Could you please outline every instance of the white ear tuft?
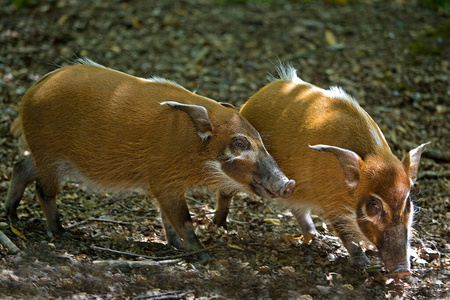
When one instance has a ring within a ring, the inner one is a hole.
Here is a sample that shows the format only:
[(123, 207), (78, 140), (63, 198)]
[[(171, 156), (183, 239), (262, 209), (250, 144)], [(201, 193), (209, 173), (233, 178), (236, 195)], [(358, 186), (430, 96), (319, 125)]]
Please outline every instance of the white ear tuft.
[(430, 142), (423, 144), (412, 150), (406, 155), (402, 162), (404, 166), (405, 170), (410, 178), (411, 184), (412, 185), (414, 184), (417, 179), (417, 175), (421, 157), (422, 154), (425, 150), (427, 146)]

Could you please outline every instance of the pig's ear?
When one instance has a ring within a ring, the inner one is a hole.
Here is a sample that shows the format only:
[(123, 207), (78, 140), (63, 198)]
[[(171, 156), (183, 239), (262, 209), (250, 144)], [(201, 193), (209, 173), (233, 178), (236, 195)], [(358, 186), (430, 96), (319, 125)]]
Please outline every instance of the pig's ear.
[(308, 146), (320, 152), (329, 152), (335, 155), (339, 162), (343, 172), (345, 180), (348, 186), (353, 190), (357, 187), (360, 177), (360, 167), (359, 169), (361, 159), (356, 153), (350, 150), (345, 149), (333, 146), (319, 144), (319, 145)]
[(203, 106), (184, 104), (172, 101), (167, 101), (165, 102), (161, 102), (160, 105), (167, 105), (174, 109), (182, 111), (189, 115), (197, 130), (199, 137), (204, 141), (208, 141), (212, 134), (212, 127), (207, 110)]
[(421, 156), (426, 147), (430, 142), (421, 145), (407, 153), (402, 162), (406, 172), (408, 175), (410, 179), (411, 183), (411, 185), (413, 185), (417, 179), (417, 175)]

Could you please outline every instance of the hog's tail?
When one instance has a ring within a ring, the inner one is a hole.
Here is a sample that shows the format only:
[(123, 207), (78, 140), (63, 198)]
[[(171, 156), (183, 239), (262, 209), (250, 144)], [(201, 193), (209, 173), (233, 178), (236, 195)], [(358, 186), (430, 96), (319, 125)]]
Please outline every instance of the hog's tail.
[(10, 130), (11, 134), (16, 138), (19, 138), (19, 142), (21, 150), (24, 151), (29, 151), (29, 147), (24, 135), (23, 131), (22, 120), (20, 113), (19, 116), (12, 122)]

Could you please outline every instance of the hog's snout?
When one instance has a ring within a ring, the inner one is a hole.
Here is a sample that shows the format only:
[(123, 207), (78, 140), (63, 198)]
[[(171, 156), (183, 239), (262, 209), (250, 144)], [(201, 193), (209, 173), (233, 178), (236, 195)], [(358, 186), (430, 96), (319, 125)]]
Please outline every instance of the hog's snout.
[(269, 198), (276, 198), (281, 197), (286, 198), (292, 195), (295, 188), (295, 180), (290, 180), (284, 176), (282, 178), (278, 178), (275, 181), (273, 178), (261, 179), (256, 178), (258, 177), (253, 177), (251, 186), (253, 191), (258, 195), (262, 197)]
[(271, 156), (267, 152), (266, 155), (264, 155), (257, 160), (257, 169), (252, 175), (252, 181), (250, 185), (252, 190), (258, 195), (265, 198), (276, 198), (281, 197), (286, 198), (292, 195), (295, 188), (295, 181), (288, 178), (286, 176), (278, 166)]
[(286, 198), (290, 197), (293, 193), (295, 189), (295, 184), (296, 184), (294, 180), (288, 180), (288, 181), (285, 186), (281, 189), (279, 193), (281, 198)]
[(382, 259), (389, 272), (388, 276), (392, 278), (399, 279), (404, 278), (411, 275), (408, 250), (409, 246), (408, 239), (408, 229), (403, 223), (395, 226), (391, 226), (384, 230), (382, 234), (382, 238), (377, 246), (380, 251)]

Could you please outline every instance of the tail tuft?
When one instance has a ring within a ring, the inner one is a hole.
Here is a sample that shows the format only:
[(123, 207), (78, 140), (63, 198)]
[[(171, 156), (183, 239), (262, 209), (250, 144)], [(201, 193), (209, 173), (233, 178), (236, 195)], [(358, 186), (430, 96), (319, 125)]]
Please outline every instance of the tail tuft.
[(21, 136), (23, 132), (22, 125), (22, 120), (21, 116), (18, 116), (13, 122), (11, 125), (10, 131), (12, 135), (16, 138), (20, 137)]
[(20, 149), (25, 152), (29, 152), (29, 147), (24, 135), (23, 131), (22, 120), (21, 116), (19, 115), (13, 122), (11, 125), (10, 131), (12, 135), (16, 138), (19, 138), (20, 142), (19, 140)]

